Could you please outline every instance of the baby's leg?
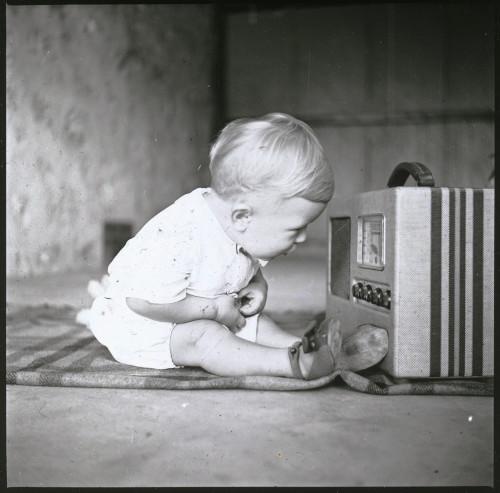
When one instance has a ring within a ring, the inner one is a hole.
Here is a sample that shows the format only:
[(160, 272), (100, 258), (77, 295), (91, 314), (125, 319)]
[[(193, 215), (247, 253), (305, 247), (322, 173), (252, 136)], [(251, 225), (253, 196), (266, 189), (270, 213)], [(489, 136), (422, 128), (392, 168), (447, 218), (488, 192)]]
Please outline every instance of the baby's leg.
[(172, 359), (176, 365), (185, 366), (199, 366), (211, 373), (224, 376), (249, 375), (261, 375), (293, 377), (293, 374), (288, 353), (288, 348), (274, 348), (250, 342), (236, 336), (220, 324), (211, 320), (198, 320), (192, 322), (176, 325), (171, 336), (170, 345)]
[(301, 340), (301, 338), (285, 331), (280, 327), (268, 316), (264, 314), (260, 314), (258, 320), (257, 340), (256, 342), (263, 345), (280, 348), (287, 348), (296, 342)]

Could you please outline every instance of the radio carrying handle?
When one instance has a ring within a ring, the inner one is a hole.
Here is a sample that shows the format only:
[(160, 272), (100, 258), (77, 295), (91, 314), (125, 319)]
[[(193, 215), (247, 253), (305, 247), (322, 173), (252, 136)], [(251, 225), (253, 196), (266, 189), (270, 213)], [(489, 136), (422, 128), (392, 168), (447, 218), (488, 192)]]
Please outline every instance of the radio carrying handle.
[(386, 186), (391, 187), (403, 186), (410, 174), (416, 181), (418, 186), (434, 187), (435, 183), (431, 171), (423, 164), (416, 162), (402, 162), (397, 165), (393, 171)]

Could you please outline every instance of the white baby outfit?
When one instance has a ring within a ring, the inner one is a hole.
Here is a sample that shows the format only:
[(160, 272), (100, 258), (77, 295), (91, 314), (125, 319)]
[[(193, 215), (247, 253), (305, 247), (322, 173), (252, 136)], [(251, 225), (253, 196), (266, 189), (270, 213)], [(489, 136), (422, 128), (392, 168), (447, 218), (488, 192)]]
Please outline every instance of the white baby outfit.
[[(170, 337), (175, 324), (155, 321), (139, 315), (128, 308), (125, 301), (127, 297), (141, 298), (152, 303), (171, 303), (184, 299), (187, 294), (207, 298), (214, 298), (223, 294), (237, 293), (244, 288), (266, 262), (254, 259), (229, 238), (209, 207), (204, 196), (210, 189), (198, 188), (182, 197), (148, 221), (136, 235), (128, 241), (109, 266), (109, 282), (105, 292), (94, 300), (86, 323), (97, 339), (108, 348), (115, 359), (123, 363), (141, 367), (162, 369), (175, 367), (170, 354)], [(246, 318), (246, 326), (236, 335), (255, 342), (259, 315)]]

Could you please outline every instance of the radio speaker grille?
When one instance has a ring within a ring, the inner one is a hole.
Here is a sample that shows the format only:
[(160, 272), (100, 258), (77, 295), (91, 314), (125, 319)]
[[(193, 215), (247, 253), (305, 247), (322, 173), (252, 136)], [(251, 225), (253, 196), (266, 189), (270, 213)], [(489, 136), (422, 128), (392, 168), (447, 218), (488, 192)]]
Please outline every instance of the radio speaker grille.
[(349, 217), (331, 218), (330, 223), (330, 265), (331, 269), (330, 276), (330, 290), (332, 294), (348, 300), (350, 296), (351, 287), (350, 272), (350, 258), (351, 250), (350, 246), (351, 230), (351, 221)]

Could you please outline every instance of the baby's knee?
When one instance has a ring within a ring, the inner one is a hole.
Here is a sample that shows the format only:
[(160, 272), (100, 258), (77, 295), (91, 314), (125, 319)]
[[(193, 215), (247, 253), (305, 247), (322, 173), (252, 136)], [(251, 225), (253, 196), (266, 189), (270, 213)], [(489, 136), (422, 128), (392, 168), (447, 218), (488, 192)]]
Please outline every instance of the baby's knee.
[(176, 365), (187, 366), (196, 366), (201, 364), (207, 353), (213, 346), (218, 344), (222, 338), (228, 337), (228, 329), (219, 323), (212, 320), (198, 320), (192, 322), (176, 325), (172, 333), (170, 343), (172, 359)]
[(211, 339), (215, 336), (219, 336), (227, 333), (229, 330), (218, 322), (211, 320), (198, 320), (185, 325), (187, 325), (187, 343), (193, 347), (202, 345), (206, 339)]

